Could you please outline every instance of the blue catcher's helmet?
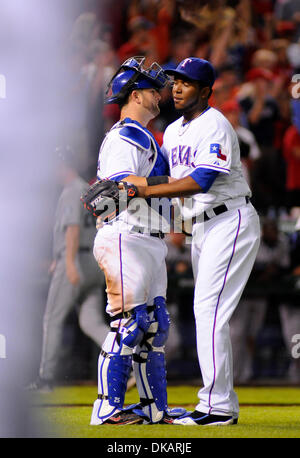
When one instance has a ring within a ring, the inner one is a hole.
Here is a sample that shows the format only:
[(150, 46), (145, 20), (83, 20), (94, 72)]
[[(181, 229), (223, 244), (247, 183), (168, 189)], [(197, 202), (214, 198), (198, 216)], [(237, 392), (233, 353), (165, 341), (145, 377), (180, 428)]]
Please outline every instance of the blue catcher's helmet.
[(144, 65), (145, 57), (134, 57), (125, 61), (113, 77), (108, 85), (106, 93), (108, 96), (105, 101), (106, 104), (121, 103), (130, 93), (130, 92), (136, 89), (145, 89), (150, 88), (161, 89), (166, 86), (169, 81), (169, 77), (164, 72), (162, 68), (157, 63), (153, 63), (149, 68), (145, 68)]

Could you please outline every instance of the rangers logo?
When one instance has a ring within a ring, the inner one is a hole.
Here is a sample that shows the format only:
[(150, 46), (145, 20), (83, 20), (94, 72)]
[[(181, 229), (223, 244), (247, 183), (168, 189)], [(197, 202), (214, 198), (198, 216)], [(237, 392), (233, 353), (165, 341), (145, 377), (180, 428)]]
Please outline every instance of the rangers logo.
[(181, 68), (184, 68), (187, 63), (192, 62), (194, 61), (190, 58), (186, 58), (181, 64)]

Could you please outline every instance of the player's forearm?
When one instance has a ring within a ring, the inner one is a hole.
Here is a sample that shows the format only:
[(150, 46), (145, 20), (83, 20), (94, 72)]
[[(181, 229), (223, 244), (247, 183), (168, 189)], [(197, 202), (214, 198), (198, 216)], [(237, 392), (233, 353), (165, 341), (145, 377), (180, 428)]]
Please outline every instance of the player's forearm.
[(202, 189), (192, 177), (189, 176), (184, 178), (170, 182), (166, 184), (158, 184), (160, 185), (142, 187), (138, 186), (138, 192), (140, 197), (148, 198), (161, 197), (182, 197), (191, 195), (202, 192)]
[(132, 175), (130, 175), (125, 178), (120, 181), (122, 181), (134, 184), (136, 186), (147, 186), (147, 181), (145, 177), (138, 176)]

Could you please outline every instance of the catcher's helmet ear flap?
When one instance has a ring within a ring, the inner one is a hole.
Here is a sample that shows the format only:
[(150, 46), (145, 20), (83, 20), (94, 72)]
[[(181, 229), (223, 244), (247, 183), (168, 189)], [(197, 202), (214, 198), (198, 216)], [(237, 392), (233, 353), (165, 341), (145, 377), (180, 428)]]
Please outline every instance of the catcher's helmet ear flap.
[(134, 89), (136, 88), (135, 80), (137, 79), (138, 75), (134, 70), (123, 70), (114, 77), (111, 82), (107, 92), (107, 94), (111, 88), (111, 93), (109, 97), (105, 101), (106, 104), (110, 104), (117, 103), (121, 101)]
[(163, 70), (157, 63), (153, 63), (150, 68), (145, 68), (144, 65), (145, 57), (135, 57), (124, 62), (109, 83), (106, 93), (107, 97), (105, 101), (106, 104), (119, 103), (123, 101), (130, 93), (133, 89), (141, 89), (154, 88), (158, 90), (167, 85), (169, 81), (169, 77), (165, 74)]

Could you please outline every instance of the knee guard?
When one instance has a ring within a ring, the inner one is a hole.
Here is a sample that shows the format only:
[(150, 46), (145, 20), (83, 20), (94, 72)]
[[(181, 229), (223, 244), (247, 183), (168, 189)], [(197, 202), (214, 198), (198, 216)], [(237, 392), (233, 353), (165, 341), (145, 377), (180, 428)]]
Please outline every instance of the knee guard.
[(147, 312), (146, 306), (139, 306), (132, 312), (132, 316), (128, 319), (122, 319), (117, 328), (113, 327), (104, 343), (103, 348), (100, 353), (98, 361), (98, 398), (95, 402), (92, 414), (91, 424), (101, 424), (117, 410), (122, 409), (126, 391), (127, 383), (132, 365), (132, 355), (134, 347), (142, 340), (145, 332), (150, 325), (150, 321)]
[(166, 369), (164, 349), (164, 345), (167, 339), (170, 322), (164, 298), (156, 298), (154, 312), (152, 312), (152, 321), (150, 326), (142, 341), (137, 347), (133, 356), (133, 366), (138, 390), (143, 411), (150, 423), (156, 423), (161, 420), (167, 407), (167, 392)]

